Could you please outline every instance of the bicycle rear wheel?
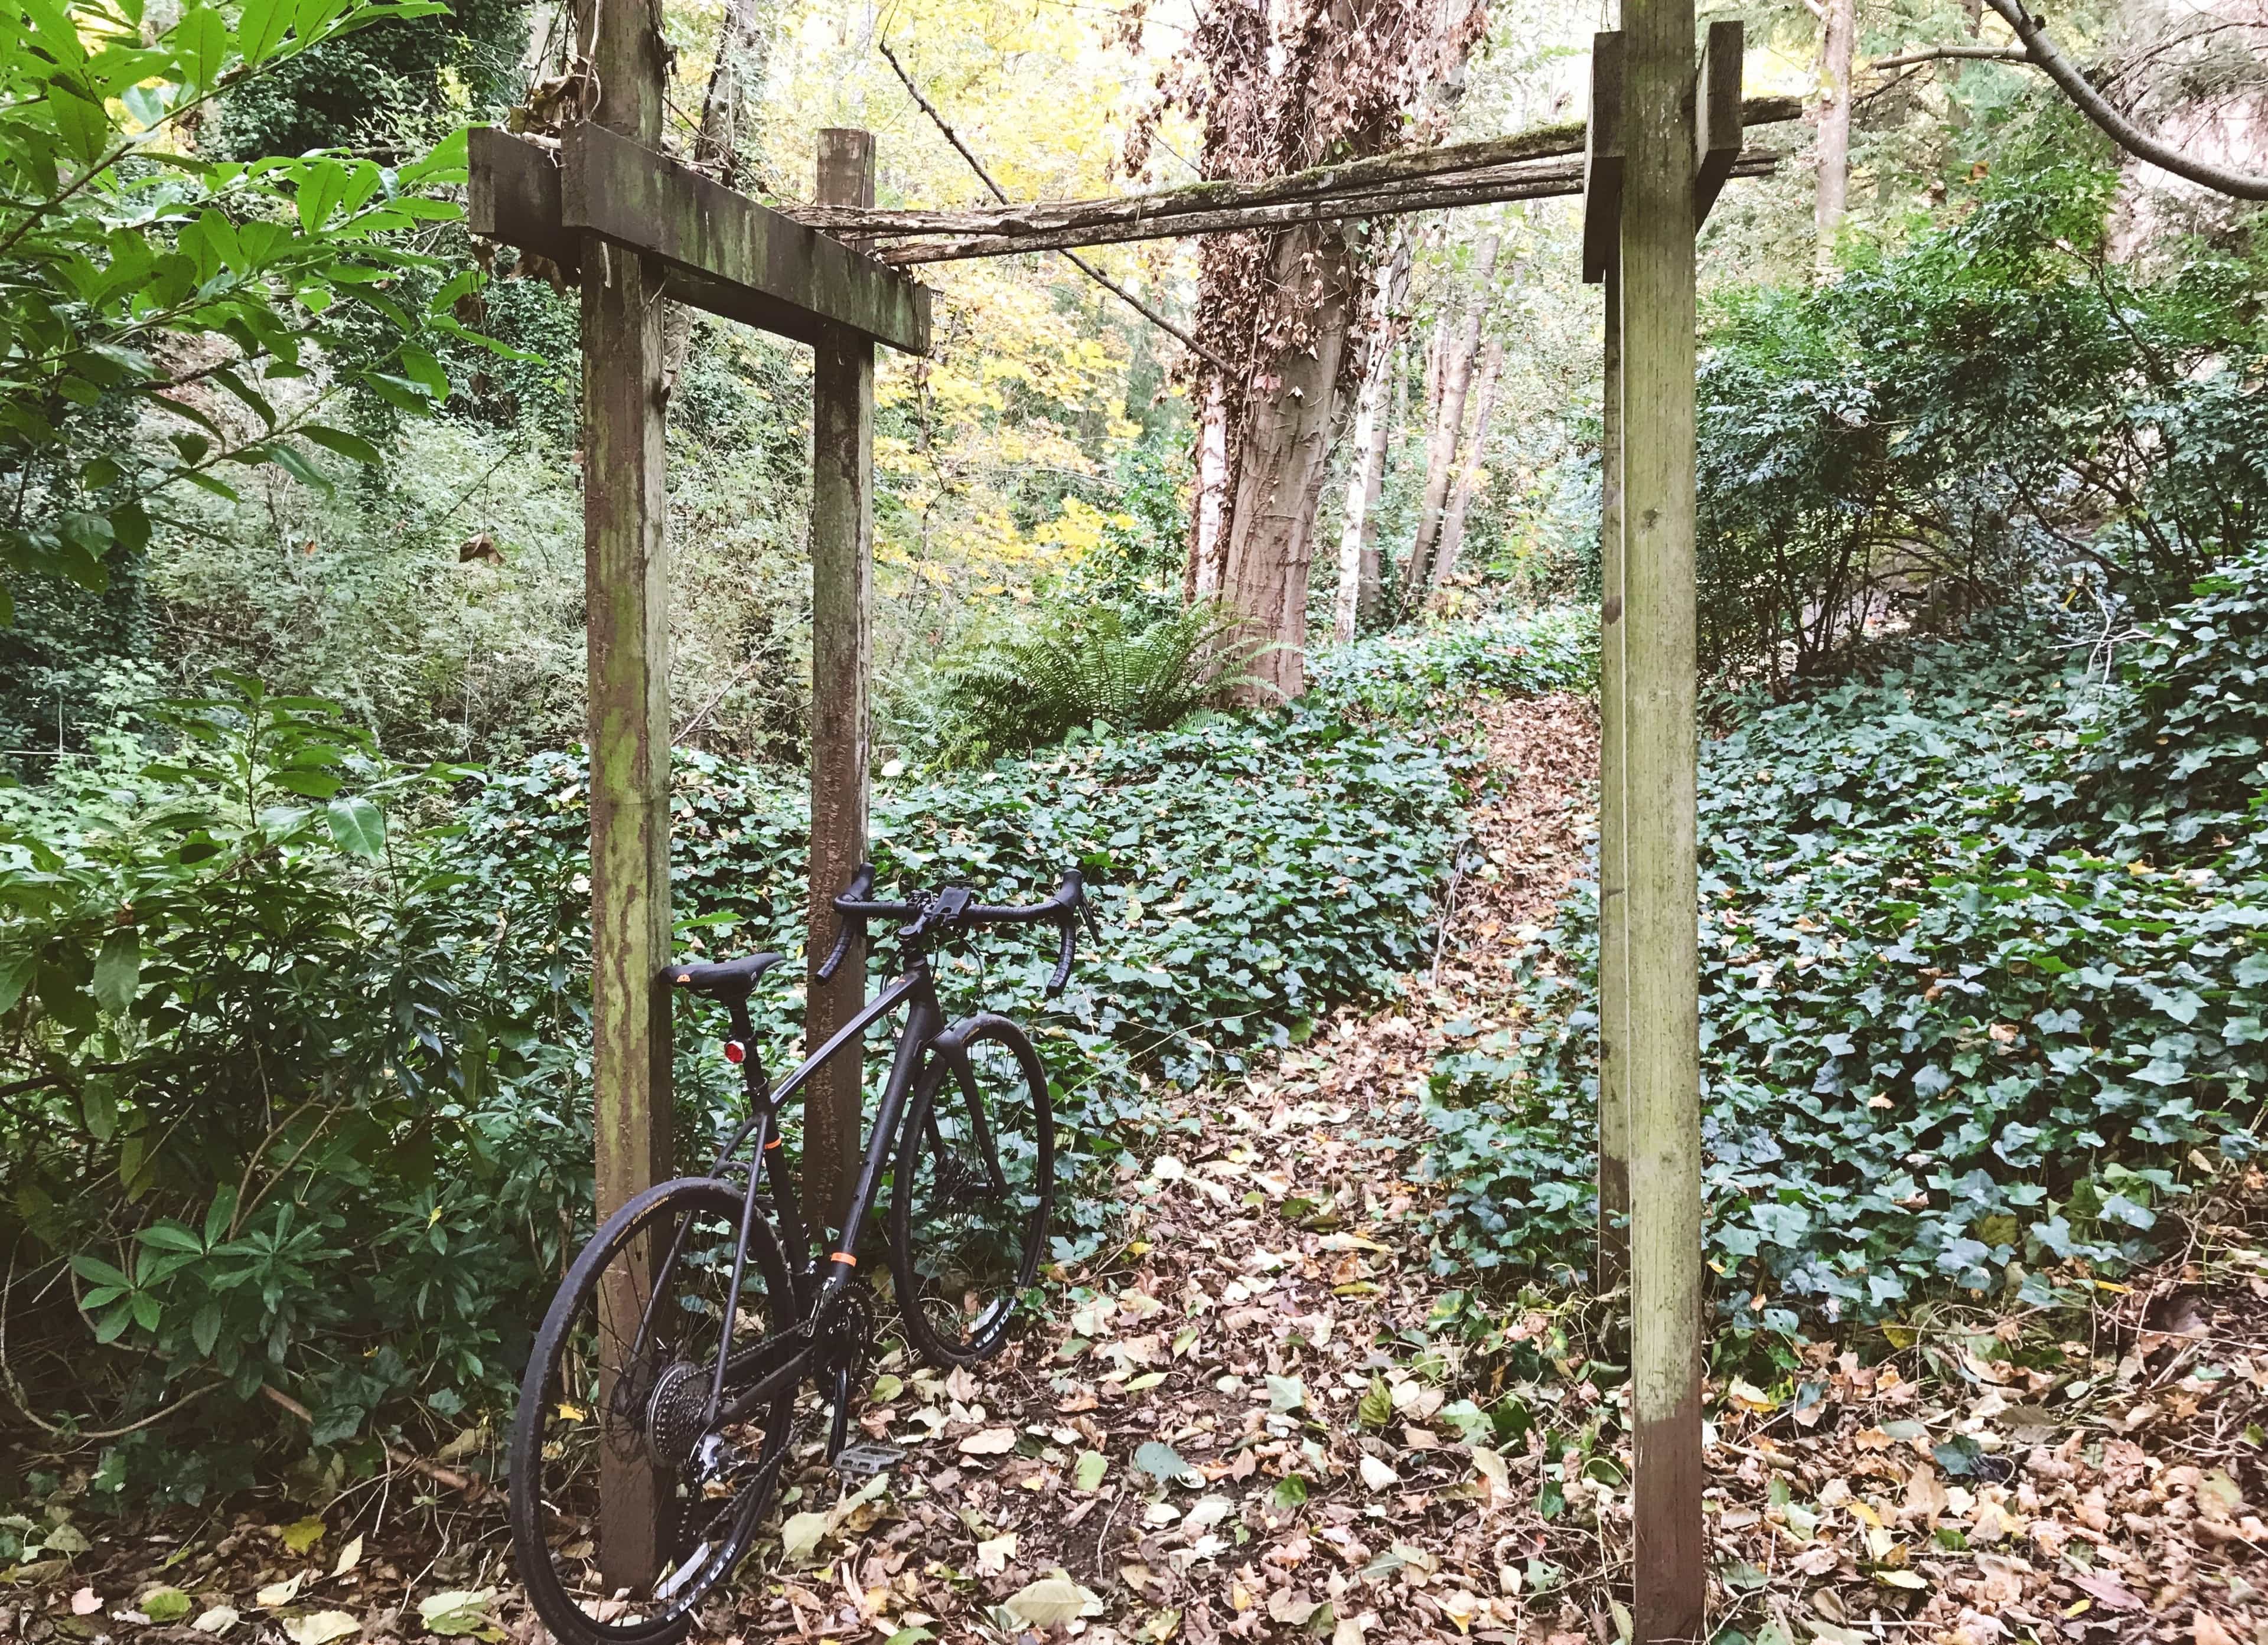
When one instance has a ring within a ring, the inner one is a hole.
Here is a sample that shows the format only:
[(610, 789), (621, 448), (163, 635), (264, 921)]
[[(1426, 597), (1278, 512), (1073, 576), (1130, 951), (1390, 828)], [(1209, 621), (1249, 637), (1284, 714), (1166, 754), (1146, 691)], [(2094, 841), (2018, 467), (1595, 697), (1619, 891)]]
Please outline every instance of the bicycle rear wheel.
[[(524, 1381), (511, 1448), (511, 1516), (518, 1568), (537, 1613), (562, 1645), (660, 1645), (686, 1633), (694, 1611), (744, 1556), (774, 1498), (793, 1435), (797, 1382), (744, 1421), (711, 1429), (703, 1421), (721, 1348), (742, 1208), (741, 1191), (722, 1181), (684, 1178), (647, 1189), (620, 1209), (576, 1259), (538, 1333)], [(798, 1320), (787, 1276), (770, 1227), (759, 1218), (750, 1229), (725, 1388), (751, 1384), (763, 1342)]]
[(901, 1312), (911, 1343), (932, 1364), (969, 1364), (992, 1356), (1005, 1345), (1019, 1296), (1036, 1277), (1053, 1201), (1055, 1141), (1046, 1075), (1027, 1037), (1012, 1021), (988, 1013), (968, 1024), (962, 1039), (966, 1063), (933, 1054), (907, 1107), (893, 1182), (891, 1254)]

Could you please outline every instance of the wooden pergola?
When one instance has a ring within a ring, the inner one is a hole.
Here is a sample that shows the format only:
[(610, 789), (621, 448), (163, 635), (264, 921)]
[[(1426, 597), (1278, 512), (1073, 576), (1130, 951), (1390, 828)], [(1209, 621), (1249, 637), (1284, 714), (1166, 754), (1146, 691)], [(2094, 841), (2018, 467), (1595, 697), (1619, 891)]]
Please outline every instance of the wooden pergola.
[[(1601, 899), (1601, 1274), (1631, 1282), (1636, 1505), (1635, 1635), (1646, 1643), (1703, 1638), (1702, 1271), (1695, 900), (1694, 231), (1727, 177), (1767, 170), (1775, 156), (1742, 151), (1742, 127), (1795, 116), (1793, 99), (1742, 99), (1740, 25), (1713, 26), (1697, 85), (1693, 0), (1624, 0), (1624, 31), (1596, 39), (1590, 121), (1244, 184), (1206, 184), (1118, 200), (1010, 205), (979, 212), (875, 209), (873, 139), (854, 129), (821, 132), (814, 207), (770, 210), (660, 153), (666, 55), (651, 7), (589, 7), (597, 106), (555, 142), (483, 129), (471, 142), (471, 227), (553, 261), (580, 283), (588, 626), (594, 1130), (600, 1215), (672, 1173), (670, 958), (668, 597), (662, 311), (671, 299), (808, 343), (814, 349), (810, 952), (814, 966), (834, 937), (829, 900), (866, 854), (874, 348), (928, 351), (931, 297), (902, 265), (1583, 193), (1586, 273), (1607, 284)], [(858, 1127), (862, 1070), (849, 1054), (812, 1083), (806, 1118), (806, 1198), (838, 1206)], [(604, 1495), (600, 1559), (627, 1583), (653, 1565), (652, 1475), (624, 1459)], [(865, 956), (852, 953), (831, 986), (809, 979), (806, 1041), (819, 1044), (861, 1003)]]

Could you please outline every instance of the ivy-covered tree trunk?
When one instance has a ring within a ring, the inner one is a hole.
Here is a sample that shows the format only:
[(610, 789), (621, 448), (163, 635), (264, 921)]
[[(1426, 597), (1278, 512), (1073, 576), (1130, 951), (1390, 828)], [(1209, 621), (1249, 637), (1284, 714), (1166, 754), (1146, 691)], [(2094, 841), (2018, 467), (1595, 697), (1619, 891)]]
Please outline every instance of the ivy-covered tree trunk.
[(1289, 699), (1303, 689), (1307, 590), (1316, 514), (1341, 397), (1340, 384), (1357, 281), (1352, 255), (1336, 225), (1305, 225), (1281, 237), (1270, 272), (1279, 285), (1298, 289), (1313, 327), (1310, 346), (1287, 351), (1247, 397), (1240, 464), (1222, 564), (1221, 598), (1246, 621), (1248, 635), (1272, 643), (1251, 663), (1250, 674), (1273, 693)]
[[(1252, 671), (1271, 688), (1294, 694), (1303, 682), (1307, 579), (1328, 444), (1349, 386), (1349, 331), (1368, 286), (1362, 242), (1337, 226), (1307, 226), (1212, 238), (1203, 246), (1197, 309), (1208, 363), (1194, 368), (1194, 399), (1203, 405), (1186, 590), (1193, 599), (1219, 597), (1255, 638), (1276, 643)], [(1164, 80), (1165, 96), (1130, 135), (1125, 158), (1138, 174), (1146, 165), (1158, 119), (1176, 105), (1204, 123), (1199, 168), (1206, 177), (1253, 181), (1331, 160), (1370, 156), (1439, 132), (1440, 110), (1405, 118), (1421, 90), (1441, 78), (1444, 62), (1460, 63), (1486, 19), (1478, 3), (1443, 14), (1424, 0), (1298, 0), (1276, 10), (1256, 0), (1204, 0), (1185, 54)]]

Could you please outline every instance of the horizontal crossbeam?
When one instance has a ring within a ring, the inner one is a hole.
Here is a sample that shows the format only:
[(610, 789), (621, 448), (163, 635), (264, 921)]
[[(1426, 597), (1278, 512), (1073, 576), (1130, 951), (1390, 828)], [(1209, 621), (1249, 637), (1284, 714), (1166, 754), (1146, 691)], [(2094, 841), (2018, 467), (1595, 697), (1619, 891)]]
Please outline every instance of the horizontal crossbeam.
[(471, 133), (469, 225), (473, 231), (544, 257), (571, 275), (578, 270), (584, 235), (592, 234), (657, 259), (667, 268), (666, 295), (691, 306), (809, 343), (836, 327), (909, 353), (926, 354), (931, 347), (931, 292), (917, 282), (617, 133), (588, 123), (571, 127), (554, 146), (490, 127)]
[[(1343, 195), (1086, 226), (941, 239), (910, 239), (885, 246), (874, 254), (890, 266), (908, 266), (1097, 245), (1269, 230), (1307, 222), (1356, 220), (1519, 200), (1577, 195), (1585, 192), (1585, 163), (1570, 159), (1492, 168), (1485, 173), (1447, 177), (1385, 191)], [(1771, 151), (1756, 150), (1734, 157), (1729, 175), (1768, 175), (1780, 158)]]
[[(1530, 163), (1580, 156), (1586, 151), (1587, 126), (1579, 121), (1539, 127), (1518, 134), (1434, 148), (1412, 150), (1248, 182), (1219, 180), (1113, 198), (1033, 202), (973, 209), (790, 207), (784, 215), (831, 233), (865, 239), (939, 235), (987, 246), (961, 255), (1000, 254), (989, 242), (1013, 239), (1025, 249), (1212, 231), (1173, 225), (1170, 219), (1197, 217), (1219, 224), (1230, 213), (1305, 202), (1372, 201), (1410, 190), (1430, 193), (1514, 184), (1523, 176), (1541, 180), (1557, 174)], [(1788, 97), (1758, 97), (1741, 106), (1739, 123), (1752, 127), (1800, 119), (1801, 101)], [(1252, 226), (1310, 219), (1287, 216), (1256, 218)], [(1082, 239), (1057, 239), (1073, 231), (1097, 231)], [(1482, 195), (1461, 203), (1484, 203), (1487, 198), (1533, 196)]]

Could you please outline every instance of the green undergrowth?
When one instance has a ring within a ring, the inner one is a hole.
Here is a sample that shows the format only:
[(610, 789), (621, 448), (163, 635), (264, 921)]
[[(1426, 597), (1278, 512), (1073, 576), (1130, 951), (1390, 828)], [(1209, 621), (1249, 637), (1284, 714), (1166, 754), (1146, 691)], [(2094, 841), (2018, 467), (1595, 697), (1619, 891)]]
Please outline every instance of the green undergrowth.
[(1587, 608), (1557, 607), (1534, 613), (1497, 612), (1474, 621), (1383, 633), (1328, 650), (1312, 662), (1304, 702), (1316, 710), (1362, 720), (1381, 717), (1408, 722), (1453, 713), (1473, 694), (1537, 695), (1559, 690), (1590, 691), (1596, 687), (1599, 638), (1597, 613)]
[[(1705, 745), (1700, 797), (1703, 1059), (1709, 1254), (1726, 1318), (1772, 1331), (1895, 1315), (1931, 1291), (1955, 1289), (2043, 1304), (2163, 1252), (2162, 1221), (2196, 1179), (2254, 1150), (2268, 1009), (2268, 870), (2263, 867), (2268, 554), (2256, 554), (2201, 585), (2197, 599), (2127, 649), (2108, 685), (2085, 638), (2051, 616), (2007, 617), (1962, 641), (1918, 645), (1894, 664), (1788, 704), (1750, 703), (1729, 734)], [(1434, 1169), (1453, 1186), (1438, 1247), (1442, 1266), (1565, 1274), (1594, 1222), (1595, 899), (1582, 886), (1532, 968), (1526, 1029), (1493, 1035), (1442, 1061), (1433, 1076)]]
[[(197, 1500), (298, 1465), (317, 1491), (380, 1468), (387, 1443), (480, 1458), (506, 1406), (536, 1313), (591, 1216), (586, 771), (578, 754), (549, 753), (512, 771), (397, 767), (332, 706), (232, 680), (211, 700), (167, 710), (161, 750), (122, 734), (40, 785), (0, 793), (0, 1234), (17, 1256), (8, 1306), (10, 1389), (69, 1450), (79, 1430), (129, 1424), (195, 1395), (193, 1423), (161, 1419), (119, 1443), (89, 1446), (91, 1505), (155, 1496)], [(1256, 1051), (1297, 1041), (1331, 1007), (1374, 995), (1418, 961), (1478, 760), (1459, 737), (1405, 728), (1415, 682), (1457, 679), (1418, 648), (1372, 642), (1361, 669), (1323, 667), (1329, 698), (1248, 719), (1216, 714), (1149, 736), (1092, 738), (983, 769), (880, 785), (873, 848), (886, 889), (967, 884), (999, 900), (1044, 895), (1069, 865), (1086, 871), (1103, 926), (1062, 1001), (1041, 998), (1055, 952), (1049, 933), (998, 933), (941, 958), (948, 1009), (998, 1008), (1035, 1025), (1070, 1149), (1057, 1256), (1092, 1251), (1111, 1209), (1090, 1161), (1139, 1139), (1152, 1086), (1235, 1074)], [(673, 874), (682, 945), (723, 955), (772, 947), (791, 958), (759, 999), (762, 1053), (776, 1075), (794, 1051), (800, 994), (806, 807), (801, 774), (681, 752), (673, 796)], [(740, 1112), (712, 1012), (680, 1005), (677, 1158), (696, 1168)], [(1544, 680), (1527, 646), (1491, 677), (1513, 687)], [(313, 1425), (278, 1429), (267, 1387), (309, 1407)], [(1476, 650), (1447, 630), (1426, 644)]]

